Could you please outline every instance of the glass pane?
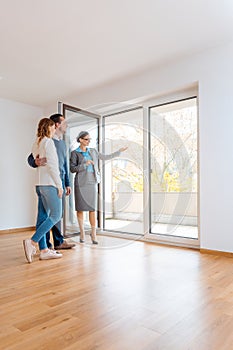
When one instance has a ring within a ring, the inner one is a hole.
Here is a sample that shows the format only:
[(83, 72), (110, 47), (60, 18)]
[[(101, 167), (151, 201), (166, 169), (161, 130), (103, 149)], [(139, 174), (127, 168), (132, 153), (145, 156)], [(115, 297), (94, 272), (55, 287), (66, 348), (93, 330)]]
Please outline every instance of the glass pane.
[(151, 181), (151, 232), (158, 234), (169, 235), (198, 239), (197, 220), (197, 206), (198, 180), (197, 157), (197, 102), (196, 98), (189, 99), (160, 106), (154, 107), (150, 109), (150, 126), (151, 130), (150, 139)]
[(141, 234), (143, 233), (143, 117), (142, 108), (134, 110), (120, 113), (120, 114), (105, 117), (105, 126), (104, 130), (105, 136), (105, 141), (104, 146), (106, 155), (126, 145), (129, 148), (118, 157), (109, 161), (105, 162), (104, 169), (104, 212), (105, 216), (104, 225), (104, 229), (119, 232), (123, 232)]
[[(70, 152), (77, 148), (79, 144), (76, 139), (80, 131), (84, 130), (89, 132), (91, 137), (90, 147), (98, 148), (98, 117), (93, 117), (82, 112), (73, 110), (65, 109), (65, 117), (68, 123), (68, 128), (65, 137), (67, 148), (67, 159), (71, 158), (70, 157)], [(75, 174), (70, 173), (71, 190), (71, 194), (66, 200), (65, 208), (64, 221), (65, 231), (67, 235), (72, 234), (79, 232), (78, 224), (77, 219), (75, 208), (74, 195), (74, 180)], [(88, 212), (84, 212), (84, 226), (87, 231), (89, 228)]]

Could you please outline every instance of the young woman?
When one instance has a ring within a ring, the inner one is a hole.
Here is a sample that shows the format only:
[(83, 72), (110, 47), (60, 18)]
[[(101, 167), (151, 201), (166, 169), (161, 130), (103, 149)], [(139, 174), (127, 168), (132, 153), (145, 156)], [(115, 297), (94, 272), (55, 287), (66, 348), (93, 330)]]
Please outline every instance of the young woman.
[(62, 257), (62, 254), (56, 251), (47, 248), (45, 234), (61, 219), (62, 213), (62, 196), (63, 192), (59, 169), (57, 152), (52, 138), (55, 132), (55, 124), (50, 118), (42, 118), (38, 124), (37, 139), (33, 146), (32, 151), (34, 158), (38, 156), (41, 158), (45, 157), (47, 161), (46, 165), (37, 168), (36, 185), (36, 190), (38, 197), (38, 214), (36, 227), (36, 231), (32, 237), (23, 241), (24, 249), (26, 258), (29, 263), (33, 261), (33, 256), (36, 252), (37, 243), (39, 243), (40, 255), (40, 260), (47, 260)]
[(80, 243), (85, 243), (85, 236), (83, 218), (83, 211), (89, 211), (89, 220), (91, 227), (91, 238), (93, 244), (98, 244), (96, 237), (96, 221), (97, 199), (97, 185), (100, 181), (100, 173), (98, 167), (98, 159), (107, 160), (119, 156), (121, 152), (125, 151), (128, 147), (122, 147), (117, 151), (108, 155), (104, 155), (96, 151), (96, 149), (88, 147), (91, 139), (89, 133), (86, 131), (81, 131), (76, 140), (81, 144), (77, 149), (71, 152), (70, 165), (70, 170), (72, 173), (76, 173), (75, 178), (75, 206), (77, 213), (77, 217), (80, 230)]

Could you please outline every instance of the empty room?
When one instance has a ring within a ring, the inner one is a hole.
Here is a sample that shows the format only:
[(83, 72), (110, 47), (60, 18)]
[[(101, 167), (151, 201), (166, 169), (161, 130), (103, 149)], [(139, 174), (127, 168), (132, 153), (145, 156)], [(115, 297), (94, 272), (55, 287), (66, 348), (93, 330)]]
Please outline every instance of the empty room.
[(0, 349), (8, 350), (233, 350), (233, 187), (231, 183), (233, 176), (233, 64), (233, 1), (169, 0), (98, 0), (51, 0), (31, 1), (1, 0), (0, 43), (0, 117), (2, 125), (0, 175), (0, 303)]

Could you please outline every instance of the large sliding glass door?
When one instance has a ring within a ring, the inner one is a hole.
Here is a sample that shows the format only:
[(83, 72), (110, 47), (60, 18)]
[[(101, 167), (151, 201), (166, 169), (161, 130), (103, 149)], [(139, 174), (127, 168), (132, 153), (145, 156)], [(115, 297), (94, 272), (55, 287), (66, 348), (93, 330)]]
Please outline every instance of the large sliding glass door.
[(198, 239), (198, 170), (197, 147), (198, 143), (197, 138), (197, 98), (196, 97), (152, 107), (151, 106), (149, 115), (150, 119), (150, 165), (151, 170), (150, 185), (151, 204), (150, 223), (150, 229), (152, 234), (160, 235), (160, 238), (167, 236), (179, 237), (193, 239)]
[[(125, 146), (129, 148), (118, 157), (105, 161), (100, 161), (102, 180), (99, 190), (98, 228), (113, 233), (134, 234), (136, 238), (145, 235), (145, 239), (189, 245), (198, 245), (198, 138), (197, 97), (191, 97), (177, 101), (143, 108), (142, 107), (124, 111), (102, 117), (67, 105), (63, 105), (63, 112), (69, 126), (65, 137), (68, 151), (67, 155), (68, 159), (71, 151), (78, 147), (76, 137), (81, 130), (86, 130), (90, 133), (92, 140), (90, 147), (96, 147), (101, 153), (108, 154), (114, 152)], [(78, 227), (74, 203), (74, 191), (72, 187), (72, 195), (66, 200), (64, 220), (64, 232), (71, 234), (77, 233)], [(87, 214), (85, 220), (85, 229), (90, 229)], [(74, 174), (70, 173), (71, 184), (73, 188)]]

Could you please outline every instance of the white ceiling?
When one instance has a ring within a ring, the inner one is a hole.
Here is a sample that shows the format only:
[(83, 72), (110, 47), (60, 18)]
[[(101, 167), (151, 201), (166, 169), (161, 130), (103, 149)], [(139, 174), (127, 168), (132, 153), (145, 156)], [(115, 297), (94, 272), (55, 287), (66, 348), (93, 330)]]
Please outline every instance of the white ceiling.
[(233, 41), (233, 0), (19, 0), (0, 0), (0, 78), (0, 97), (40, 106), (45, 106), (55, 101), (62, 100), (67, 96), (81, 93), (88, 89), (102, 85), (121, 78), (167, 62), (217, 46)]

